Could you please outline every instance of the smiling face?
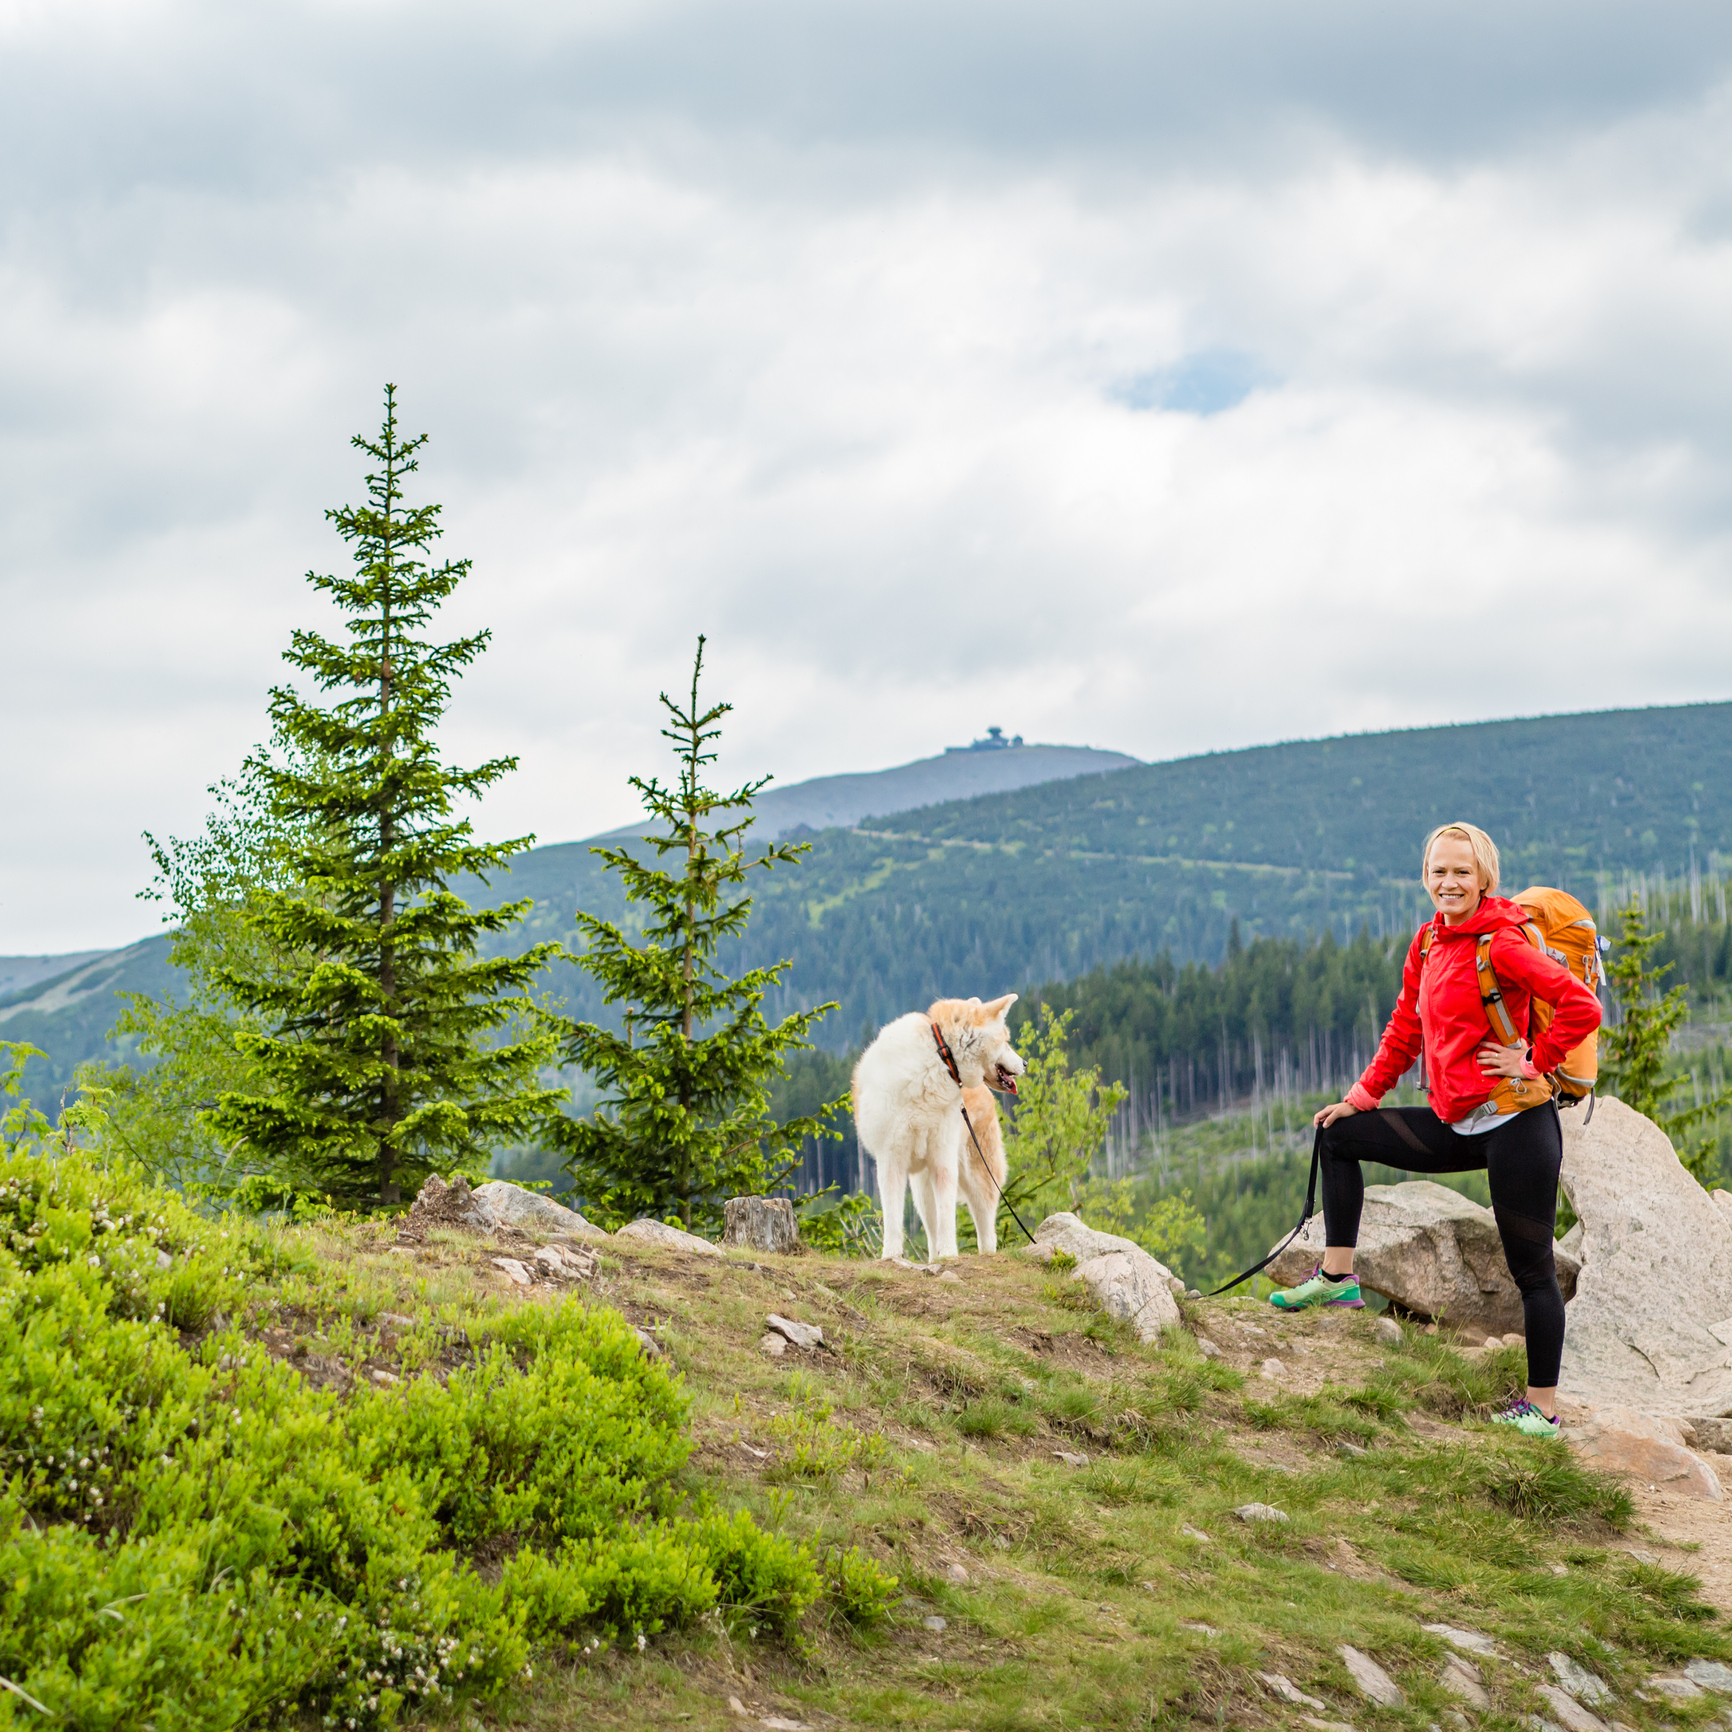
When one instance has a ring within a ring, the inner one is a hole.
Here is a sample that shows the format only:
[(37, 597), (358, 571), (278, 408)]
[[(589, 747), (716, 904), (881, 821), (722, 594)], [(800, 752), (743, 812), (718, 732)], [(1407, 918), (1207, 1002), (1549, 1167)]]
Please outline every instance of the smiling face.
[(1437, 838), (1427, 855), (1424, 876), (1426, 890), (1447, 924), (1458, 924), (1470, 917), (1479, 906), (1486, 887), (1469, 842), (1464, 838), (1445, 835)]

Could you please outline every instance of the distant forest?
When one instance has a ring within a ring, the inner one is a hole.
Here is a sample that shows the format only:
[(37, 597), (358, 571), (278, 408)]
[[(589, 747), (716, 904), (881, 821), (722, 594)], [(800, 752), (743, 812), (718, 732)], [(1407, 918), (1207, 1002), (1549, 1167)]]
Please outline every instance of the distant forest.
[[(1025, 1029), (1044, 1007), (1071, 1014), (1071, 1060), (1130, 1090), (1113, 1126), (1113, 1168), (1122, 1172), (1166, 1125), (1347, 1088), (1369, 1061), (1396, 997), (1410, 933), (1379, 939), (1363, 928), (1348, 945), (1329, 934), (1309, 943), (1264, 939), (1245, 945), (1230, 931), (1227, 954), (1218, 967), (1176, 962), (1170, 955), (1111, 964), (1069, 981), (1028, 987), (1012, 1013), (1013, 1033)], [(1643, 896), (1651, 917), (1666, 931), (1653, 961), (1672, 966), (1666, 984), (1685, 984), (1691, 993), (1694, 1038), (1724, 1040), (1732, 1003), (1732, 924), (1724, 913), (1724, 884), (1716, 879), (1666, 888), (1650, 879)], [(845, 1090), (855, 1054), (799, 1054), (780, 1098), (791, 1111), (810, 1111), (820, 1100)], [(807, 1146), (803, 1185), (863, 1188), (871, 1182), (850, 1130), (843, 1145)]]

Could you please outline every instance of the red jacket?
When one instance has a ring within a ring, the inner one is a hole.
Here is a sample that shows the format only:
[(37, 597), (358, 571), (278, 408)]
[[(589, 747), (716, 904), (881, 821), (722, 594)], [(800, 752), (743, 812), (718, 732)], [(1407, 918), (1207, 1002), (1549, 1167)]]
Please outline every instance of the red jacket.
[[(1554, 1018), (1528, 1055), (1535, 1072), (1547, 1073), (1601, 1024), (1601, 1008), (1597, 997), (1562, 965), (1530, 944), (1518, 930), (1530, 918), (1519, 906), (1502, 897), (1486, 896), (1467, 922), (1451, 927), (1438, 915), (1414, 937), (1406, 959), (1400, 994), (1375, 1056), (1347, 1098), (1363, 1111), (1374, 1107), (1424, 1049), (1431, 1108), (1444, 1121), (1455, 1123), (1489, 1098), (1500, 1079), (1483, 1073), (1476, 1059), (1481, 1046), (1496, 1039), (1482, 1003), (1476, 963), (1477, 940), (1486, 932), (1493, 933), (1490, 957), (1511, 1022), (1524, 1039), (1528, 1036), (1531, 998), (1536, 995), (1554, 1005)], [(1427, 929), (1433, 934), (1428, 954), (1422, 958), (1421, 941)]]

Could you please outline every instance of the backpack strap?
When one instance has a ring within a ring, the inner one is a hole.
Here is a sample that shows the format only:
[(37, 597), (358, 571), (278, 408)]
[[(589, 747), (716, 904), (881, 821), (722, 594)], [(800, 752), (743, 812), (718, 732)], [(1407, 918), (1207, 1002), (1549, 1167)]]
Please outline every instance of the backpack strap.
[[(1491, 947), (1494, 934), (1480, 935), (1476, 947), (1476, 968), (1482, 1001), (1490, 1027), (1502, 1045), (1511, 1046), (1520, 1043), (1522, 1038), (1516, 1030), (1505, 1003), (1497, 977), (1491, 963)], [(1536, 925), (1529, 921), (1519, 929), (1527, 942), (1545, 954), (1546, 947)]]

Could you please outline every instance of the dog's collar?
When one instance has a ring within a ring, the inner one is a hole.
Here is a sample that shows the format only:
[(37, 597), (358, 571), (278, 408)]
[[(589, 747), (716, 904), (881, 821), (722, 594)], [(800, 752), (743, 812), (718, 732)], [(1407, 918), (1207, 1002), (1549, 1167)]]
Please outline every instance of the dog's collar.
[(958, 1087), (962, 1089), (958, 1065), (936, 1021), (930, 1024), (939, 1056), (949, 1074)]

